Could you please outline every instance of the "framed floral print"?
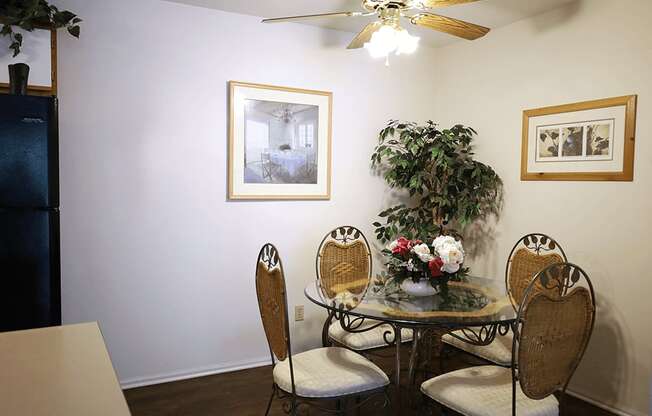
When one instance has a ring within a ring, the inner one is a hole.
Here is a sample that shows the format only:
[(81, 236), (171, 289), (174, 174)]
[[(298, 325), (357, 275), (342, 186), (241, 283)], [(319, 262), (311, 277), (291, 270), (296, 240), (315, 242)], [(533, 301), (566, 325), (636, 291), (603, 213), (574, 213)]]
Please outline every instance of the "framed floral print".
[(229, 164), (229, 199), (280, 199), (287, 200), (330, 199), (331, 169), (332, 93), (328, 92), (230, 81), (229, 85), (230, 95)]
[(523, 129), (521, 163), (521, 180), (596, 181), (633, 181), (633, 173), (635, 141), (636, 105), (637, 95), (626, 96), (527, 110), (523, 114)]

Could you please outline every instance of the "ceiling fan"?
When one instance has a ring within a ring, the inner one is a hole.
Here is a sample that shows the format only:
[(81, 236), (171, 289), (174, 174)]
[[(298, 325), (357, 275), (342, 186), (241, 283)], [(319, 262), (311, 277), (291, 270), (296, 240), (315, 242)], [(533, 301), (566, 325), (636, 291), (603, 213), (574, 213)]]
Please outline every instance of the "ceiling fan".
[(477, 39), (487, 34), (491, 29), (482, 26), (429, 12), (429, 10), (466, 3), (474, 2), (479, 0), (362, 0), (362, 7), (365, 11), (339, 12), (263, 19), (262, 23), (271, 23), (288, 22), (327, 17), (343, 17), (378, 16), (378, 20), (368, 24), (348, 45), (348, 49), (367, 48), (373, 57), (388, 57), (391, 52), (402, 53), (412, 53), (417, 47), (419, 38), (410, 35), (400, 24), (400, 19), (405, 18), (415, 25), (442, 32), (469, 40)]

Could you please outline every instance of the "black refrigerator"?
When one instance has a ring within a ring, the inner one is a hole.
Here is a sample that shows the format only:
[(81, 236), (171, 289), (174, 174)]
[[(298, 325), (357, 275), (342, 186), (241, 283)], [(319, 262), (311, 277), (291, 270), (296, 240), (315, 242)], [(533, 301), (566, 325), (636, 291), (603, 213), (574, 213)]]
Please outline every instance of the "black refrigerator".
[(17, 96), (0, 94), (0, 332), (57, 325), (61, 323), (60, 257), (59, 228), (59, 173), (57, 99), (53, 97)]

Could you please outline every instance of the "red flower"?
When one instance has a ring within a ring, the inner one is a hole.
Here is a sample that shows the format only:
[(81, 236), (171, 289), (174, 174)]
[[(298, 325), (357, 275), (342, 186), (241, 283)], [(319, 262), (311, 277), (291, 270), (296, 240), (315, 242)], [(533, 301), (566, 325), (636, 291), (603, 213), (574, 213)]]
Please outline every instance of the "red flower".
[(392, 249), (392, 253), (395, 254), (403, 255), (408, 254), (412, 247), (412, 242), (404, 237), (400, 237), (396, 242), (396, 246)]
[(432, 277), (434, 278), (439, 277), (443, 275), (443, 273), (441, 269), (444, 264), (443, 260), (439, 257), (436, 257), (428, 263), (428, 266)]

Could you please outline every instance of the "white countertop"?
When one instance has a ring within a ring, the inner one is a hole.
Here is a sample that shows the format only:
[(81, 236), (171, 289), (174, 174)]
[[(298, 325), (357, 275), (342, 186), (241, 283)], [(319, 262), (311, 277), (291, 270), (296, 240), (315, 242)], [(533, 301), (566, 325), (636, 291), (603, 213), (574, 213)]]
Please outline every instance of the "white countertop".
[(30, 330), (0, 333), (0, 415), (23, 416), (115, 416), (131, 415), (117, 378), (97, 323), (86, 323), (73, 325)]

